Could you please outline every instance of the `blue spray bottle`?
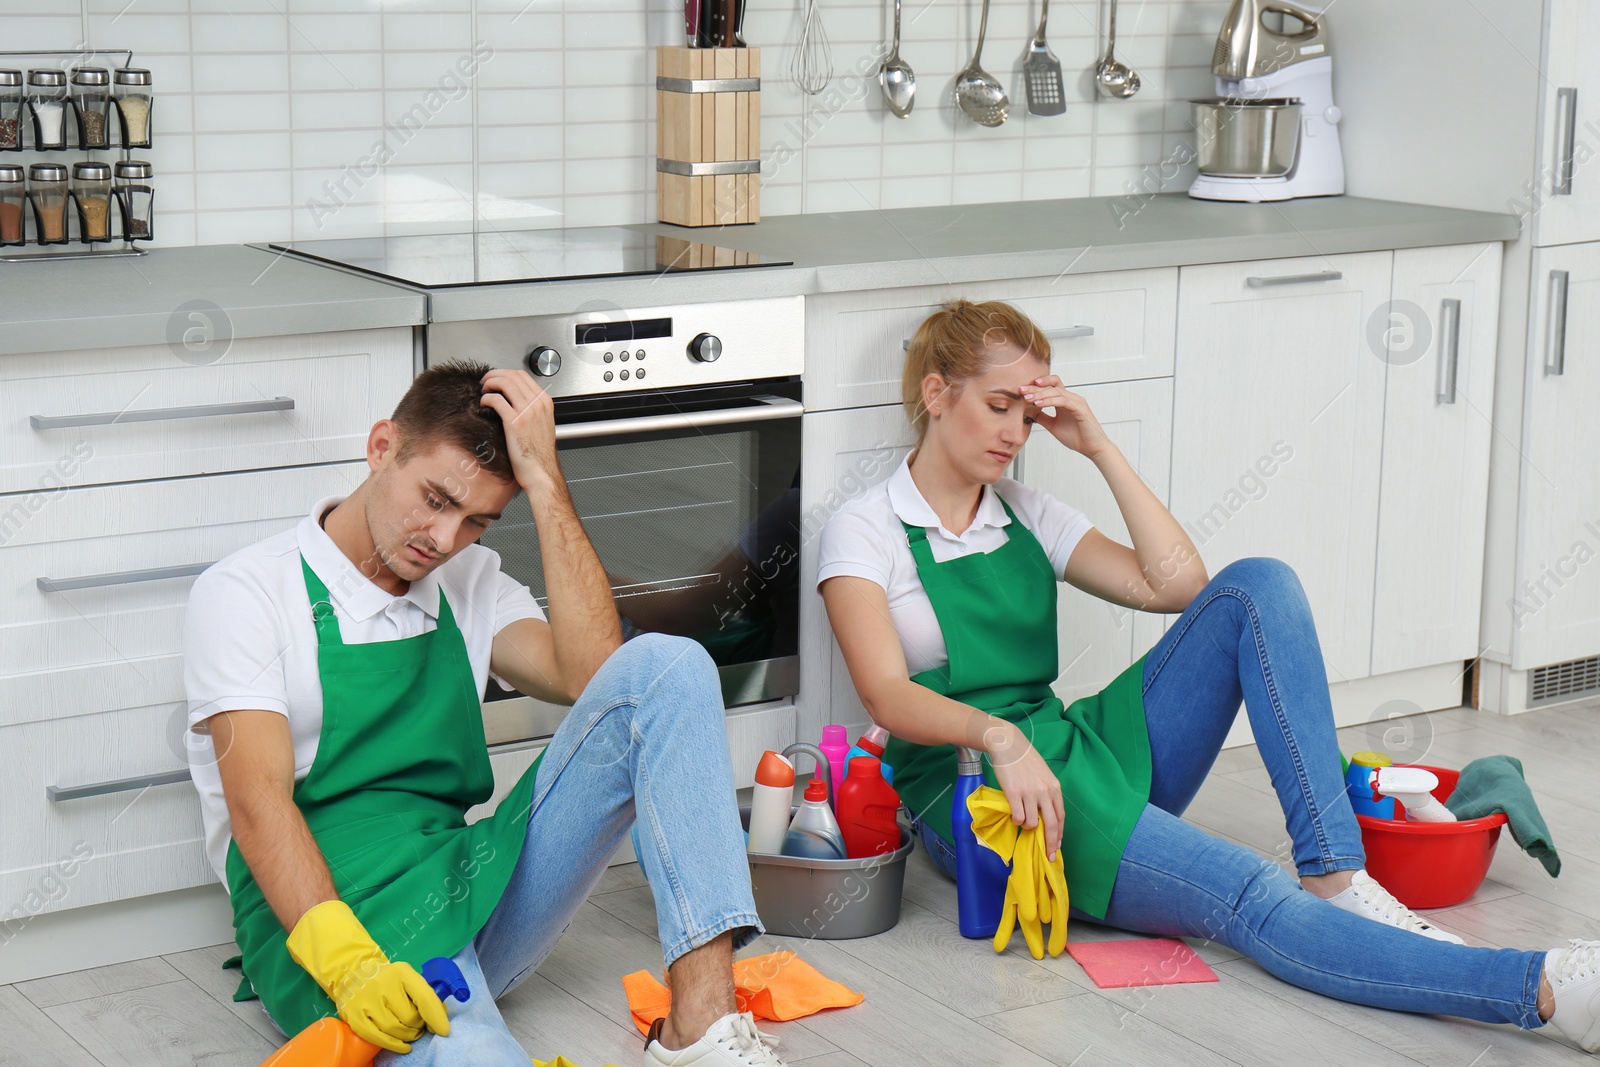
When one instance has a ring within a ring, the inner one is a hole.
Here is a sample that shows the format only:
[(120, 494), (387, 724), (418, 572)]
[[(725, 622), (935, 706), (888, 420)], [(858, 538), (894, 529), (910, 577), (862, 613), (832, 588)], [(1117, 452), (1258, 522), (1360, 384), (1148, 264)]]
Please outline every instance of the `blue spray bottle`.
[(1010, 868), (997, 854), (979, 843), (972, 829), (972, 818), (966, 800), (977, 788), (985, 784), (980, 751), (957, 746), (958, 772), (952, 804), (952, 830), (956, 856), (959, 924), (961, 935), (970, 938), (991, 938), (999, 927)]

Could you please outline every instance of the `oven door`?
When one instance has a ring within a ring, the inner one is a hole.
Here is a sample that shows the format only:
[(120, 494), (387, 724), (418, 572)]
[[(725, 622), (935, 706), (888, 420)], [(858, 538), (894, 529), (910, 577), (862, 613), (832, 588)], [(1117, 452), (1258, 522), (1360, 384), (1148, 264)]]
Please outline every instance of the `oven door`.
[[(738, 384), (602, 397), (561, 398), (555, 401), (559, 458), (577, 512), (610, 580), (625, 639), (648, 631), (692, 637), (709, 651), (720, 672), (725, 705), (735, 706), (795, 696), (798, 690), (801, 393), (798, 379), (775, 379)], [(529, 588), (548, 615), (547, 588), (539, 541), (526, 495), (519, 494), (480, 540), (500, 555), (502, 570)], [(490, 744), (549, 736), (568, 710), (501, 688), (491, 677), (485, 697), (485, 719)]]

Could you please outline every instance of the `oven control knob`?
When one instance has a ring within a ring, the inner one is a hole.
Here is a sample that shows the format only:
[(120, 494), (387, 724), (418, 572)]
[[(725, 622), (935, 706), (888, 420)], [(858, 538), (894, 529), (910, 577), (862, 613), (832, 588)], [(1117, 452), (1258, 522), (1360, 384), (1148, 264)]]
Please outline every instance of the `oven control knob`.
[(540, 376), (553, 376), (560, 370), (562, 361), (560, 353), (554, 349), (547, 346), (537, 346), (527, 356), (526, 362), (532, 372)]
[(695, 337), (688, 346), (689, 355), (694, 359), (700, 362), (707, 363), (716, 361), (722, 353), (722, 344), (717, 336), (706, 333), (702, 333)]

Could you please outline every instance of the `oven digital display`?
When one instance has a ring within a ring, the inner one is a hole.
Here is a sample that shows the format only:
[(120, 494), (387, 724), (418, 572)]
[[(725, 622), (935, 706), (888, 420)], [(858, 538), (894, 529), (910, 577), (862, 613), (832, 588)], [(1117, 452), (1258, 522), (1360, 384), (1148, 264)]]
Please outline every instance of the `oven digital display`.
[(627, 320), (614, 322), (586, 323), (577, 325), (575, 329), (575, 342), (580, 345), (593, 344), (606, 344), (672, 336), (672, 321), (669, 317), (644, 320)]

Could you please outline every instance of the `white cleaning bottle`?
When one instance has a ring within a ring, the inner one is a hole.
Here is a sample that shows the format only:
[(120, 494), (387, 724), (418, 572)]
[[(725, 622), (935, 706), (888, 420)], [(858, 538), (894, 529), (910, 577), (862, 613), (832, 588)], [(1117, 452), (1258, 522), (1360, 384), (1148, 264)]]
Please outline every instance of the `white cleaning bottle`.
[(829, 791), (826, 783), (817, 778), (809, 783), (804, 794), (804, 801), (796, 813), (784, 839), (782, 855), (811, 859), (846, 859), (847, 853), (841, 830), (829, 803)]
[(792, 762), (781, 754), (769, 750), (763, 754), (756, 771), (749, 825), (748, 853), (780, 854), (790, 822), (795, 773)]
[(1375, 770), (1372, 784), (1378, 793), (1394, 798), (1404, 806), (1409, 821), (1440, 823), (1457, 821), (1457, 817), (1432, 795), (1432, 790), (1438, 787), (1438, 777), (1431, 772), (1418, 767), (1386, 767)]

